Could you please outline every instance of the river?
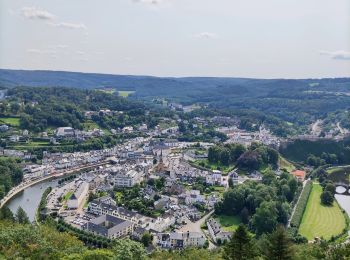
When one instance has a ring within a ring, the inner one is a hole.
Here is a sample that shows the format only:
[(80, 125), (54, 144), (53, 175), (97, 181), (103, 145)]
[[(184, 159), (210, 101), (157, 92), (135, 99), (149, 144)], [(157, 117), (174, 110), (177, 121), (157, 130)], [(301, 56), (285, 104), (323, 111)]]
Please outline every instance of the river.
[[(350, 218), (350, 196), (343, 195), (337, 194), (336, 193), (335, 197), (337, 201), (340, 205), (347, 213)], [(347, 190), (344, 187), (340, 186), (337, 187), (336, 188), (337, 192), (343, 193)]]
[(46, 188), (50, 187), (48, 186), (54, 187), (58, 186), (58, 179), (52, 179), (54, 180), (49, 180), (45, 182), (39, 183), (36, 184), (26, 189), (15, 196), (7, 203), (7, 205), (14, 214), (15, 214), (17, 210), (20, 206), (24, 209), (28, 216), (31, 222), (32, 221), (34, 220), (36, 211), (41, 199), (42, 195)]

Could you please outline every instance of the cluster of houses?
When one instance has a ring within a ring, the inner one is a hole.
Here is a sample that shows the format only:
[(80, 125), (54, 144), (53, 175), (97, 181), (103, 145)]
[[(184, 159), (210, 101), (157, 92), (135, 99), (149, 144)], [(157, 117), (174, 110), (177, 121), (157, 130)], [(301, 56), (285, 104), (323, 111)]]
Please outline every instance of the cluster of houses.
[(90, 130), (87, 131), (75, 129), (71, 127), (60, 127), (55, 130), (55, 134), (56, 138), (60, 139), (65, 138), (73, 138), (79, 141), (83, 141), (86, 139), (95, 137), (99, 137), (104, 135), (104, 131), (98, 128), (97, 128)]
[(218, 131), (222, 133), (226, 134), (229, 139), (225, 142), (228, 143), (238, 143), (247, 146), (254, 142), (259, 142), (263, 144), (277, 148), (279, 147), (281, 143), (281, 139), (271, 134), (269, 130), (263, 127), (265, 126), (260, 126), (259, 131), (255, 132), (251, 132), (244, 130), (239, 129), (237, 126), (230, 126), (228, 127), (220, 127), (216, 129)]

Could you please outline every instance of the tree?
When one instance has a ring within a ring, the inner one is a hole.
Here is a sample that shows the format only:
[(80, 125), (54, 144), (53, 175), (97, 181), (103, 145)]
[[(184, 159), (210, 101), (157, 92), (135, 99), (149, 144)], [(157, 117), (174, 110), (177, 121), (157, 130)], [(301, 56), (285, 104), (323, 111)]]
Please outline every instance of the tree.
[(292, 243), (285, 230), (282, 226), (278, 226), (276, 230), (268, 237), (268, 247), (266, 251), (266, 258), (270, 260), (289, 260), (293, 259), (294, 255), (294, 251)]
[(333, 194), (329, 191), (323, 191), (321, 195), (321, 202), (323, 205), (332, 206), (333, 202), (334, 202), (334, 198)]
[(277, 216), (278, 218), (276, 206), (274, 202), (268, 202), (264, 201), (266, 202), (261, 203), (260, 207), (257, 209), (255, 215), (253, 216), (252, 223), (255, 229), (257, 234), (260, 235), (264, 233), (268, 233), (272, 232), (275, 228), (277, 224)]
[(245, 225), (241, 224), (240, 224), (236, 231), (234, 233), (229, 243), (226, 244), (224, 248), (224, 253), (223, 255), (224, 259), (235, 260), (252, 259), (257, 256), (257, 252), (255, 246), (249, 233)]
[(15, 219), (12, 212), (7, 206), (3, 206), (0, 210), (0, 220), (7, 220), (14, 221)]
[(28, 217), (26, 213), (21, 206), (17, 210), (15, 218), (18, 223), (23, 224), (29, 224), (30, 222)]
[(114, 246), (112, 249), (115, 255), (115, 259), (122, 260), (131, 260), (129, 259), (137, 260), (141, 260), (146, 258), (146, 253), (144, 248), (142, 244), (131, 240), (129, 239), (125, 239), (121, 240), (116, 241)]
[(143, 234), (142, 239), (141, 237), (141, 241), (145, 247), (147, 247), (152, 243), (153, 237), (150, 233), (146, 232), (148, 233)]

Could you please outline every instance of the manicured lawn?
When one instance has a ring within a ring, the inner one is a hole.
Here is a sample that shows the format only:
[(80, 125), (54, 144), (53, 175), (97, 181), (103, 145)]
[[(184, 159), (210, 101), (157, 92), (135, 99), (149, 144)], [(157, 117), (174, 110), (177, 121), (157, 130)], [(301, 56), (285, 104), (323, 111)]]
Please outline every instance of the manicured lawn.
[(346, 225), (345, 218), (339, 206), (335, 201), (332, 207), (327, 207), (322, 205), (320, 200), (320, 196), (322, 192), (322, 187), (318, 184), (314, 183), (302, 220), (299, 230), (299, 233), (304, 236), (310, 241), (316, 237), (322, 237), (326, 239), (330, 239), (333, 235), (337, 235), (342, 232)]
[(6, 124), (11, 126), (15, 127), (19, 126), (20, 120), (20, 118), (10, 117), (3, 117), (5, 118), (0, 118), (0, 123)]
[(127, 97), (132, 94), (136, 92), (134, 91), (118, 91), (118, 95), (122, 97)]
[(221, 225), (223, 230), (226, 231), (235, 231), (238, 227), (241, 222), (241, 218), (238, 216), (234, 216), (220, 215), (216, 217), (217, 221), (218, 219)]

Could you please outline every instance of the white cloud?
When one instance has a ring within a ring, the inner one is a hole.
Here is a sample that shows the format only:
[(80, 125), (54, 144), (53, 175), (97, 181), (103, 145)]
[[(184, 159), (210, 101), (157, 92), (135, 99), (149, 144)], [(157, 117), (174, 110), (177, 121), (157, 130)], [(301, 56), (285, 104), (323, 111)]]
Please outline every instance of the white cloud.
[(193, 35), (195, 36), (193, 37), (197, 38), (212, 39), (217, 38), (217, 35), (215, 33), (205, 32), (201, 32)]
[(54, 15), (47, 11), (36, 7), (24, 7), (21, 9), (21, 13), (23, 17), (30, 19), (49, 20), (53, 20), (55, 16), (56, 15)]
[(62, 22), (58, 23), (47, 23), (50, 25), (56, 27), (64, 28), (69, 29), (83, 29), (83, 30), (87, 29), (85, 25), (86, 24), (80, 23), (71, 23), (65, 22)]
[(337, 50), (339, 51), (322, 51), (318, 52), (322, 55), (325, 55), (330, 57), (335, 60), (350, 60), (350, 52), (342, 50)]

